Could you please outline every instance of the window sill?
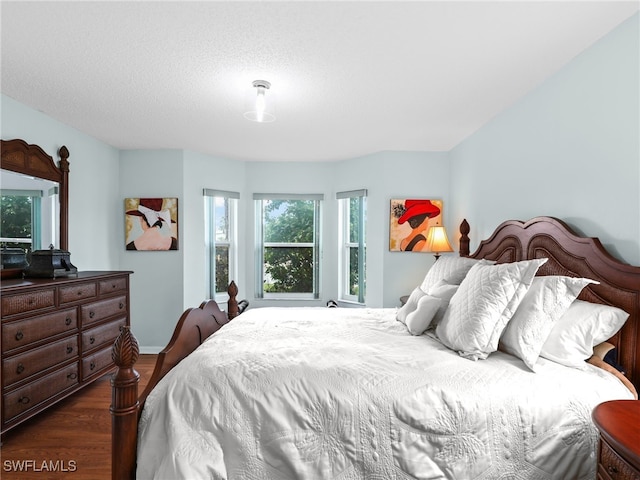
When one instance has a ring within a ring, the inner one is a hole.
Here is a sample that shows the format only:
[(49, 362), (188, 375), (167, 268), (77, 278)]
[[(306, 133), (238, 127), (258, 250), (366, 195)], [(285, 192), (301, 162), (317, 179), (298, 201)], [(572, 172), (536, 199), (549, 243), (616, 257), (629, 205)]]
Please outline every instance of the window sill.
[(366, 303), (361, 303), (356, 301), (350, 300), (339, 299), (337, 302), (339, 306), (346, 306), (351, 308), (356, 307), (366, 307)]

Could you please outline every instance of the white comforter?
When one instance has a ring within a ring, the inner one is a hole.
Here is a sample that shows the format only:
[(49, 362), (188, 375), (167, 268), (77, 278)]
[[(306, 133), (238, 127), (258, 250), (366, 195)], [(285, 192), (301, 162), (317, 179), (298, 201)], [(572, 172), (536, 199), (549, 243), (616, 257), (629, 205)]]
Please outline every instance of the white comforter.
[(427, 335), (412, 337), (403, 325), (395, 320), (396, 309), (261, 308), (249, 310), (219, 331), (164, 378), (148, 398), (140, 422), (137, 479), (201, 479), (364, 479), (369, 480), (454, 478), (459, 479), (595, 479), (597, 432), (591, 421), (591, 411), (600, 401), (633, 397), (615, 376), (587, 364), (585, 372), (545, 361), (537, 373), (530, 372), (519, 359), (500, 352), (476, 362), (462, 358)]

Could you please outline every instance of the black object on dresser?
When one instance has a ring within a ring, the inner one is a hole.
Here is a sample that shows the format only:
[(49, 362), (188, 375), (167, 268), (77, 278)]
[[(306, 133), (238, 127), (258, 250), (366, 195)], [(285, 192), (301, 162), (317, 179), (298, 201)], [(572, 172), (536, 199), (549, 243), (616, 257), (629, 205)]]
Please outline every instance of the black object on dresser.
[(80, 272), (70, 277), (3, 280), (0, 287), (1, 317), (1, 345), (2, 366), (0, 375), (1, 393), (1, 430), (2, 434), (92, 382), (112, 369), (114, 365), (111, 355), (112, 345), (122, 326), (130, 325), (129, 275), (133, 272), (123, 271)]

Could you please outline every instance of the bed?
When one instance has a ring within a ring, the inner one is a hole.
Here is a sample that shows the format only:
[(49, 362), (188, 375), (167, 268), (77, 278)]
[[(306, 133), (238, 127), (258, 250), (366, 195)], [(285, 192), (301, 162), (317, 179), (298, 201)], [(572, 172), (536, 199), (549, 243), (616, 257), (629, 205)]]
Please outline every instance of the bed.
[[(640, 268), (624, 264), (608, 254), (598, 239), (579, 236), (567, 225), (556, 218), (538, 217), (526, 222), (506, 221), (470, 254), (467, 221), (460, 226), (460, 256), (440, 257), (402, 308), (258, 308), (237, 315), (234, 283), (230, 287), (229, 316), (211, 300), (182, 314), (170, 343), (161, 354), (145, 391), (138, 397), (137, 341), (126, 327), (114, 345), (113, 355), (117, 368), (112, 381), (113, 448), (112, 479), (141, 478), (289, 479), (520, 478), (524, 479), (595, 478), (598, 435), (591, 421), (591, 410), (602, 401), (635, 398), (640, 379), (639, 329), (640, 303)], [(604, 348), (601, 355), (594, 355), (595, 344)]]

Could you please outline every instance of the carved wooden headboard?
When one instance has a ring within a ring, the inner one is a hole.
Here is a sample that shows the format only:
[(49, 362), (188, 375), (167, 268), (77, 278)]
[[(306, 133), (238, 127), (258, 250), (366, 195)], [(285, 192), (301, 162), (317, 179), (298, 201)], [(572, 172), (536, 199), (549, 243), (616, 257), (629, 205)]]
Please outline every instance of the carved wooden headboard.
[(634, 384), (636, 388), (640, 388), (640, 354), (638, 350), (640, 346), (640, 267), (632, 266), (622, 262), (609, 254), (597, 238), (583, 237), (577, 234), (563, 221), (550, 217), (537, 217), (525, 222), (515, 220), (503, 222), (488, 239), (481, 241), (477, 250), (473, 253), (469, 253), (469, 225), (464, 220), (461, 229), (460, 255), (475, 258), (485, 258), (495, 260), (499, 263), (504, 263), (545, 257), (549, 259), (538, 271), (538, 275), (562, 275), (589, 278), (601, 283), (587, 286), (579, 296), (580, 299), (591, 302), (616, 306), (628, 312), (630, 316), (621, 330), (609, 341), (617, 347), (619, 364), (625, 369), (627, 376)]

